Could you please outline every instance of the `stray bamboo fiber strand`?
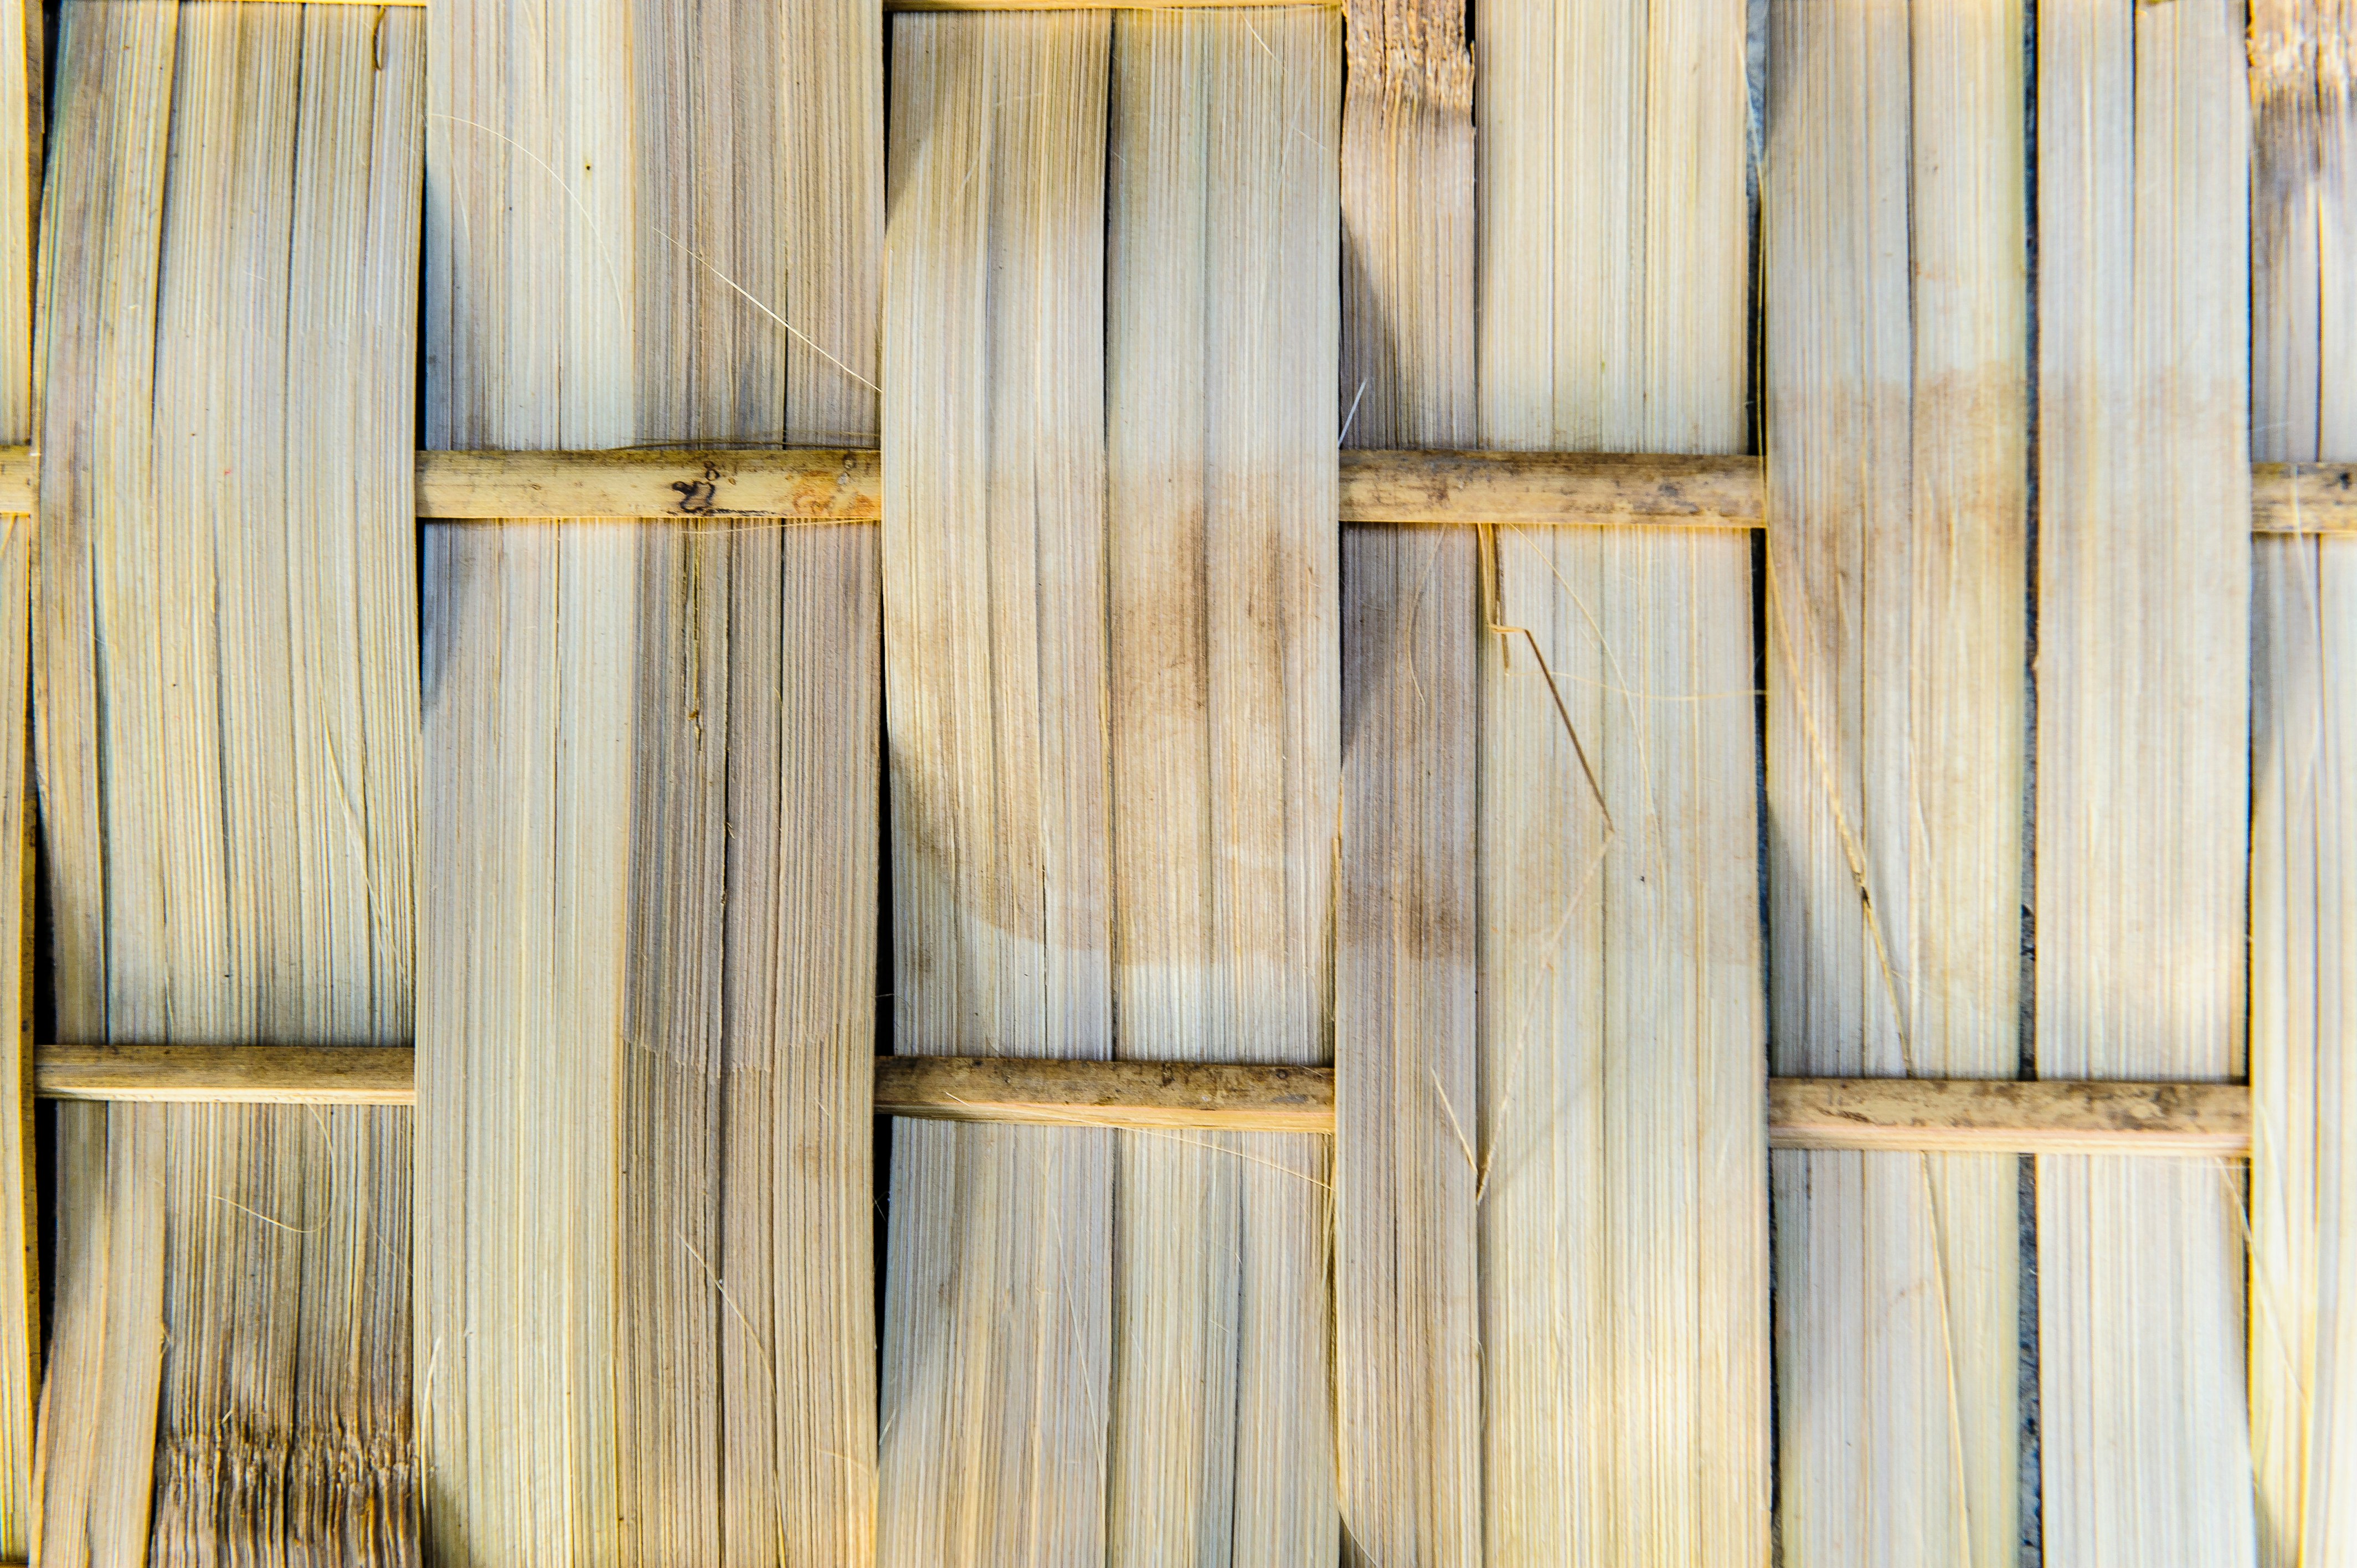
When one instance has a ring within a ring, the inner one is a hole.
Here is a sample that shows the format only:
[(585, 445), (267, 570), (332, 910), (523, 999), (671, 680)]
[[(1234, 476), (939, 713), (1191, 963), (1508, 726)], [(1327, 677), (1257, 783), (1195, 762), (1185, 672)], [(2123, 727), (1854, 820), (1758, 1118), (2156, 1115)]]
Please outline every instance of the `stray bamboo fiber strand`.
[[(1846, 0), (1804, 0), (1770, 13), (1768, 163), (1763, 178), (1769, 529), (1768, 638), (1771, 1064), (1779, 1072), (2003, 1079), (2018, 1064), (2028, 476), (2022, 16), (2016, 0), (1974, 0), (1915, 10)], [(2004, 1154), (1946, 1154), (1783, 1153), (1774, 1160), (1781, 1551), (1794, 1567), (1884, 1563), (2011, 1563), (2018, 1552), (2018, 1162)]]
[[(2240, 5), (2222, 0), (2126, 7), (2094, 0), (2039, 7), (2038, 192), (2040, 446), (2036, 840), (2036, 1046), (2040, 1076), (2230, 1079), (2242, 1069), (2246, 810), (2249, 473), (2245, 427), (2247, 105)], [(2052, 1568), (2252, 1563), (2255, 1533), (2244, 1374), (2240, 1182), (2230, 1171), (2091, 1156), (2048, 1156), (2037, 1166), (2043, 1542)]]
[[(29, 759), (32, 519), (26, 515), (0, 515), (0, 954), (15, 955), (15, 983), (0, 973), (0, 1559), (21, 1562), (30, 1555), (34, 1433), (42, 1345), (38, 1208), (29, 1022), (38, 953), (33, 919)], [(32, 370), (33, 251), (42, 151), (43, 10), (22, 0), (0, 0), (0, 443), (30, 442), (35, 428)]]
[[(1332, 890), (1340, 765), (1339, 543), (1335, 510), (1340, 16), (1305, 6), (1270, 13), (1123, 13), (1114, 24), (1106, 273), (1114, 1017), (1119, 1058), (1330, 1060)], [(1333, 1563), (1338, 1552), (1329, 1283), (1328, 1143), (1301, 1133), (1182, 1140), (1129, 1132), (1117, 1137), (1110, 1552), (1117, 1561), (1210, 1563)]]
[[(2250, 1381), (2261, 1564), (2272, 1568), (2341, 1563), (2357, 1552), (2357, 547), (2343, 540), (2264, 540), (2255, 547), (2251, 1061), (2255, 1133), (2251, 1178)], [(2342, 0), (2265, 0), (2251, 17), (2251, 91), (2255, 116), (2253, 199), (2253, 456), (2297, 463), (2357, 451), (2357, 13)]]
[[(877, 779), (877, 538), (863, 529), (726, 532), (650, 526), (427, 531), (426, 841), (419, 1034), (419, 1407), (432, 1556), (446, 1562), (862, 1563), (872, 1552), (874, 1418), (870, 1125)], [(867, 4), (697, 6), (668, 0), (456, 0), (433, 6), (428, 441), (468, 447), (872, 441), (880, 215), (880, 19)]]
[[(1091, 1058), (1107, 1056), (1113, 1039), (1103, 409), (1105, 144), (1111, 15), (906, 16), (894, 21), (886, 285), (884, 601), (892, 843), (895, 1048), (908, 1054)], [(878, 1561), (890, 1568), (942, 1563), (1103, 1561), (1112, 1341), (1113, 1134), (1105, 1130), (894, 1123), (885, 1305)]]
[[(78, 1040), (395, 1042), (411, 1035), (410, 882), (417, 727), (410, 437), (423, 37), (409, 17), (131, 1), (63, 8), (55, 151), (44, 209), (40, 312), (45, 401), (40, 762), (56, 929), (58, 1026)], [(411, 1561), (416, 1495), (408, 1423), (408, 1112), (119, 1105), (60, 1110), (56, 1338), (39, 1443), (43, 1562), (282, 1560), (305, 1549), (352, 1563)]]
[[(1770, 1488), (1764, 1048), (1748, 542), (1730, 533), (1630, 530), (1499, 535), (1494, 618), (1531, 630), (1553, 673), (1501, 636), (1485, 639), (1480, 720), (1480, 1110), (1467, 1130), (1480, 1172), (1487, 1552), (1491, 1564), (1755, 1564), (1767, 1557)], [(1745, 10), (1735, 1), (1486, 0), (1475, 25), (1480, 165), (1480, 438), (1488, 446), (1727, 454), (1743, 446), (1747, 348)]]
[[(1461, 1139), (1474, 1113), (1477, 908), (1473, 865), (1480, 623), (1473, 535), (1390, 525), (1344, 535), (1343, 799), (1337, 928), (1336, 1316), (1343, 1539), (1353, 1562), (1473, 1568), (1480, 1563), (1480, 1387), (1475, 1171)], [(1461, 6), (1361, 0), (1346, 8), (1350, 69), (1342, 134), (1342, 439), (1361, 446), (1468, 447), (1474, 438), (1472, 65)]]

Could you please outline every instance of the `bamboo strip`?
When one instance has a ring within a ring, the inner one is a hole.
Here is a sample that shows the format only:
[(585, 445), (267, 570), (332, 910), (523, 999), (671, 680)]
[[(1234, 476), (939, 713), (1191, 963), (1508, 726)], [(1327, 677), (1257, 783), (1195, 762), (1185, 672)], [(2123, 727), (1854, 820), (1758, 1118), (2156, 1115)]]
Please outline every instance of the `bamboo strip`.
[[(2041, 1077), (2231, 1079), (2243, 1069), (2248, 730), (2247, 188), (2248, 116), (2240, 0), (2186, 0), (2157, 7), (2066, 0), (2038, 7), (2039, 482), (2036, 1061)], [(2051, 1568), (2253, 1563), (2255, 1541), (2243, 1342), (2241, 1182), (2233, 1172), (2097, 1156), (2044, 1155), (2037, 1167), (2043, 1549)]]
[[(23, 1560), (29, 1554), (33, 1527), (35, 1423), (41, 1375), (42, 1327), (38, 1173), (33, 1113), (31, 1020), (43, 954), (36, 930), (34, 882), (38, 870), (30, 788), (30, 639), (34, 530), (29, 515), (0, 517), (0, 953), (16, 955), (14, 983), (0, 977), (0, 1557)], [(0, 442), (29, 441), (38, 427), (33, 380), (33, 266), (44, 136), (45, 17), (43, 7), (18, 0), (0, 0)]]
[[(2249, 1355), (2261, 1563), (2270, 1568), (2346, 1563), (2357, 1551), (2357, 543), (2323, 540), (2265, 540), (2255, 550), (2251, 1060), (2256, 1144), (2251, 1175), (2252, 1273)], [(2255, 456), (2302, 460), (2357, 454), (2357, 14), (2342, 0), (2266, 0), (2252, 8), (2251, 90), (2256, 117), (2253, 169), (2253, 444)]]
[[(2052, 1080), (1778, 1078), (1770, 1079), (1768, 1124), (1770, 1146), (1782, 1149), (1984, 1153), (2116, 1153), (2140, 1155), (2241, 1157), (2250, 1149), (2250, 1094), (2244, 1087), (2224, 1084)], [(1900, 1509), (1878, 1522), (1921, 1534), (1936, 1545), (1963, 1540), (1956, 1513)], [(1991, 1408), (2010, 1409), (2011, 1400), (1982, 1388), (1963, 1413), (1971, 1420)], [(1932, 1424), (1945, 1431), (1944, 1396), (1932, 1402)], [(2007, 1378), (2013, 1375), (2010, 1344), (1998, 1359)], [(2007, 1161), (2004, 1197), (2013, 1201), (2011, 1161)], [(1952, 1202), (1943, 1209), (1953, 1232), (1958, 1212)], [(2013, 1445), (2009, 1431), (2003, 1445), (2009, 1467)], [(1960, 1184), (1942, 1178), (1941, 1188), (1951, 1195)], [(1936, 1446), (1952, 1454), (1951, 1439), (1943, 1434)], [(1803, 1477), (1795, 1484), (1822, 1485), (1818, 1477)], [(2003, 1267), (1983, 1257), (1975, 1268)]]
[(1334, 1069), (1278, 1065), (1123, 1061), (1046, 1061), (1029, 1058), (890, 1057), (877, 1061), (876, 1113), (935, 1120), (1148, 1128), (1190, 1128), (1244, 1132), (1333, 1133), (1335, 1090)]
[[(2009, 1078), (2019, 1061), (2029, 467), (2023, 11), (2018, 0), (1895, 8), (1871, 0), (1801, 0), (1771, 11), (1763, 206), (1770, 505), (1767, 605), (1771, 1067), (1781, 1073)], [(1792, 1154), (1775, 1159), (1781, 1547), (1792, 1568), (1906, 1562), (2009, 1566), (2019, 1553), (2018, 1397), (2019, 1169), (2015, 1084), (1866, 1086), (1871, 1108), (1851, 1112), (1838, 1083), (1771, 1088), (1771, 1146), (1873, 1148), (1865, 1129), (1910, 1090), (1951, 1135), (1896, 1134), (1889, 1148), (1979, 1150), (1972, 1155)], [(1980, 1139), (1973, 1124), (1985, 1112), (2007, 1130)]]
[[(124, 1), (63, 7), (55, 149), (44, 206), (40, 315), (44, 384), (39, 765), (56, 931), (58, 1024), (70, 1038), (202, 1044), (259, 1037), (357, 1045), (411, 1036), (410, 873), (417, 725), (410, 446), (423, 22), (403, 15)], [(414, 1559), (417, 1487), (409, 1431), (408, 1115), (394, 1110), (217, 1106), (61, 1108), (56, 1337), (40, 1437), (38, 1559), (50, 1563)]]
[[(1463, 1130), (1480, 1177), (1486, 1551), (1492, 1568), (1610, 1563), (1751, 1568), (1770, 1555), (1768, 1240), (1749, 541), (1730, 532), (1614, 529), (1497, 534), (1492, 611), (1500, 626), (1531, 629), (1484, 639), (1480, 783), (1481, 1106)], [(1746, 16), (1739, 0), (1483, 0), (1475, 24), (1480, 153), (1480, 437), (1490, 447), (1728, 454), (1744, 445), (1748, 296)]]
[[(1474, 1104), (1477, 905), (1473, 865), (1480, 628), (1476, 538), (1426, 529), (1379, 525), (1344, 535), (1343, 800), (1337, 923), (1336, 1058), (1339, 1064), (1335, 1291), (1341, 1510), (1349, 1562), (1475, 1567), (1481, 1562), (1479, 1290), (1475, 1179), (1454, 1129)], [(1368, 452), (1372, 446), (1466, 446), (1474, 433), (1472, 68), (1461, 5), (1356, 0), (1346, 10), (1350, 74), (1343, 124), (1342, 512), (1419, 520), (1493, 481), (1534, 471), (1512, 454)]]
[[(875, 1442), (871, 1138), (878, 710), (876, 535), (865, 530), (640, 527), (426, 531), (427, 850), (419, 1026), (419, 1363), (434, 1369), (418, 1421), (430, 1471), (426, 1555), (438, 1562), (864, 1563), (872, 1552)], [(880, 13), (861, 0), (699, 5), (688, 0), (453, 0), (434, 5), (427, 439), (467, 447), (873, 441), (880, 220)]]
[(293, 1047), (228, 1045), (143, 1047), (126, 1046), (85, 1047), (40, 1046), (34, 1058), (34, 1084), (40, 1098), (62, 1101), (166, 1103), (323, 1105), (414, 1105), (414, 1051), (408, 1047)]

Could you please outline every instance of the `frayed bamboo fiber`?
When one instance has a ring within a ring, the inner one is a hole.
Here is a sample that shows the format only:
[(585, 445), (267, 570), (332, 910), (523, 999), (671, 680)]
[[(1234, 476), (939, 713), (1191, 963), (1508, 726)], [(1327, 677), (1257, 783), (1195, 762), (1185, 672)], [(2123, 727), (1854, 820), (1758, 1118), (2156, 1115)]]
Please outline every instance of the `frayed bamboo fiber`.
[[(41, 955), (35, 940), (32, 881), (37, 873), (30, 835), (30, 637), (33, 519), (28, 515), (0, 515), (0, 953), (17, 965), (14, 981), (0, 972), (0, 1561), (24, 1561), (30, 1553), (34, 1431), (42, 1353), (38, 1186), (34, 1136), (30, 1017)], [(29, 443), (36, 430), (33, 388), (33, 257), (42, 152), (45, 38), (42, 8), (21, 0), (0, 0), (0, 444)]]
[[(55, 153), (43, 211), (40, 768), (55, 919), (59, 1029), (81, 1041), (381, 1043), (410, 1036), (411, 884), (417, 724), (410, 474), (423, 24), (353, 11), (118, 0), (63, 6)], [(407, 1563), (416, 1552), (409, 1402), (408, 1113), (395, 1110), (73, 1107), (59, 1111), (57, 1329), (41, 1426), (39, 1559), (51, 1564), (286, 1560), (303, 1551), (344, 1563)]]
[[(2036, 766), (2037, 1064), (2040, 1076), (2222, 1079), (2238, 1076), (2244, 1058), (2249, 472), (2245, 419), (2248, 112), (2238, 3), (2189, 0), (2160, 5), (2066, 0), (2039, 8), (2038, 154), (2040, 480)], [(2055, 1568), (2253, 1563), (2252, 1473), (2244, 1380), (2240, 1174), (2226, 1166), (2051, 1155), (2037, 1166), (2041, 1482), (2045, 1560)]]
[[(1861, 0), (1798, 0), (1770, 12), (1767, 166), (1763, 179), (1769, 481), (1768, 592), (1771, 1065), (1778, 1073), (1999, 1079), (2019, 1064), (2028, 549), (2027, 276), (2022, 15), (2017, 0), (1972, 0), (1913, 10)], [(2018, 1553), (2018, 1160), (2007, 1155), (1786, 1153), (1774, 1160), (1781, 1551), (1790, 1564), (2010, 1563)]]
[[(1491, 1564), (1758, 1564), (1769, 1552), (1768, 1311), (1763, 1020), (1748, 542), (1733, 534), (1604, 530), (1497, 537), (1495, 620), (1530, 631), (1486, 639), (1481, 678), (1480, 1115), (1468, 1135), (1480, 1157), (1487, 1552)], [(1487, 0), (1476, 22), (1480, 171), (1480, 437), (1487, 446), (1729, 453), (1744, 445), (1747, 287), (1745, 11), (1732, 1)]]
[[(864, 529), (632, 526), (430, 530), (425, 549), (426, 831), (418, 1051), (420, 1422), (430, 1552), (443, 1563), (859, 1563), (872, 1551), (874, 1433), (870, 1122), (877, 777), (875, 537)], [(453, 0), (434, 5), (426, 433), (431, 445), (542, 448), (662, 443), (873, 442), (880, 184), (880, 23), (872, 5)]]
[[(2251, 1180), (2250, 1380), (2261, 1563), (2266, 1568), (2314, 1568), (2357, 1562), (2357, 542), (2305, 539), (2260, 542), (2254, 553), (2251, 1074), (2255, 1123)], [(2251, 21), (2251, 81), (2255, 119), (2252, 260), (2254, 457), (2296, 462), (2357, 456), (2357, 14), (2342, 0), (2261, 0)]]
[[(1475, 1172), (1458, 1134), (1475, 1107), (1475, 889), (1473, 860), (1479, 616), (1474, 535), (1399, 526), (1355, 529), (1344, 536), (1343, 802), (1337, 928), (1336, 1316), (1341, 1509), (1351, 1562), (1477, 1566), (1480, 1562), (1480, 1385)], [(1361, 446), (1467, 447), (1474, 439), (1472, 61), (1464, 37), (1464, 8), (1404, 0), (1361, 0), (1346, 8), (1350, 68), (1342, 136), (1342, 439)]]

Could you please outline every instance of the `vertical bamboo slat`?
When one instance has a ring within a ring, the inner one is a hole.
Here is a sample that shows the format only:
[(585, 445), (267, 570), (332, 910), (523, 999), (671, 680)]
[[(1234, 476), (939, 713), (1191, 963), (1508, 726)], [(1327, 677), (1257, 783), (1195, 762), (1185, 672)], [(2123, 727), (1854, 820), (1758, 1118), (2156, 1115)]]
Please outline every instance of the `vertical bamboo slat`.
[[(1473, 1568), (1481, 1562), (1480, 1387), (1475, 1166), (1463, 1140), (1475, 1109), (1475, 832), (1479, 639), (1476, 538), (1467, 530), (1356, 527), (1343, 534), (1343, 800), (1337, 923), (1336, 1342), (1342, 1525), (1354, 1562)], [(1346, 446), (1458, 448), (1474, 445), (1472, 68), (1461, 6), (1361, 0), (1346, 7), (1350, 70), (1342, 135), (1342, 406)]]
[[(43, 955), (35, 945), (29, 800), (30, 634), (33, 520), (27, 516), (0, 516), (0, 955), (11, 955), (18, 969), (14, 984), (0, 976), (0, 1559), (25, 1561), (30, 1550), (34, 1433), (41, 1360), (39, 1246), (30, 1056), (31, 1010)], [(0, 442), (28, 445), (35, 434), (32, 369), (34, 240), (41, 167), (45, 64), (42, 10), (18, 0), (0, 0)]]
[[(884, 601), (892, 837), (895, 1046), (901, 1053), (1101, 1058), (1113, 1047), (1103, 391), (1105, 158), (1110, 16), (900, 16), (894, 20), (886, 285)], [(887, 1277), (878, 1560), (892, 1568), (953, 1563), (1092, 1563), (1104, 1559), (1113, 1297), (1110, 1250), (1114, 1135), (1107, 1130), (893, 1123)]]
[[(1768, 164), (1763, 181), (1770, 505), (1768, 604), (1771, 1064), (1778, 1074), (2009, 1079), (2018, 1067), (2029, 479), (2022, 13), (2010, 0), (1903, 9), (1838, 0), (1803, 0), (1770, 14)], [(1775, 1155), (1781, 1541), (1791, 1564), (2011, 1563), (2018, 1552), (2018, 1161), (2003, 1155), (1785, 1153)]]
[[(2357, 542), (2281, 538), (2254, 545), (2251, 1079), (2254, 1098), (2250, 1373), (2262, 1563), (2270, 1568), (2340, 1563), (2357, 1552)], [(2251, 61), (2255, 143), (2253, 168), (2253, 458), (2312, 463), (2357, 454), (2357, 21), (2341, 0), (2276, 0), (2253, 7)]]
[[(1757, 1564), (1768, 1554), (1768, 1305), (1763, 1037), (1749, 548), (1742, 535), (1505, 530), (1498, 540), (1497, 619), (1532, 636), (1489, 639), (1481, 672), (1480, 1121), (1487, 1548), (1491, 1563)], [(1497, 447), (1726, 453), (1744, 447), (1748, 234), (1745, 170), (1745, 13), (1727, 0), (1652, 5), (1491, 0), (1479, 12), (1476, 123), (1480, 128), (1480, 438)]]
[[(2039, 9), (2040, 489), (2037, 694), (2037, 1059), (2041, 1077), (2229, 1079), (2243, 1067), (2249, 552), (2245, 405), (2247, 115), (2240, 5), (2205, 0), (2148, 7), (2070, 0)], [(2037, 1166), (2043, 1542), (2054, 1567), (2253, 1562), (2252, 1476), (2244, 1398), (2239, 1176), (2221, 1165), (2049, 1155)]]
[[(1340, 766), (1336, 434), (1339, 17), (1308, 9), (1120, 16), (1114, 26), (1108, 204), (1106, 381), (1115, 1054), (1130, 1058), (1318, 1062), (1330, 1058), (1332, 887)], [(1111, 1555), (1119, 1562), (1330, 1563), (1338, 1553), (1329, 1283), (1328, 1141), (1311, 1135), (1125, 1133), (1116, 1136)]]
[[(44, 207), (40, 773), (56, 919), (59, 1029), (80, 1041), (384, 1043), (411, 1034), (410, 875), (416, 744), (411, 440), (422, 20), (335, 8), (140, 3), (64, 6), (55, 160)], [(415, 1552), (409, 1411), (406, 1112), (77, 1107), (60, 1113), (57, 1336), (40, 1436), (41, 1559), (51, 1563), (285, 1559), (301, 1549), (355, 1563), (407, 1561)]]
[[(874, 1442), (870, 1142), (877, 779), (875, 541), (858, 529), (652, 525), (430, 530), (426, 575), (426, 836), (419, 1039), (421, 1410), (428, 1540), (443, 1561), (862, 1562), (872, 1552)], [(437, 447), (874, 442), (881, 22), (858, 5), (474, 3), (435, 7), (427, 439)]]

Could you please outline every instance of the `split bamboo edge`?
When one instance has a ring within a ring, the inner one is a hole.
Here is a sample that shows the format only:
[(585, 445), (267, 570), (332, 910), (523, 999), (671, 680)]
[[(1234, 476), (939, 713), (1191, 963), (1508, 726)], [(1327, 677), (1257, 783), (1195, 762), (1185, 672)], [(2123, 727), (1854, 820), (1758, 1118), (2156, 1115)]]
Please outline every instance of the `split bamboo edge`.
[[(869, 449), (766, 448), (730, 450), (630, 449), (591, 452), (418, 452), (414, 505), (420, 518), (451, 521), (580, 521), (669, 518), (820, 524), (876, 522), (882, 517), (880, 454)], [(1340, 452), (1340, 520), (1346, 525), (1648, 526), (1754, 530), (1765, 526), (1764, 468), (1760, 458), (1544, 453), (1346, 449)], [(2260, 534), (2357, 533), (2357, 465), (2269, 463), (2253, 466), (2253, 532)], [(37, 492), (37, 458), (29, 447), (0, 447), (0, 513), (30, 513)]]
[[(2087, 1081), (1774, 1079), (1768, 1085), (1770, 1146), (1783, 1149), (2244, 1156), (2250, 1152), (2249, 1089), (2236, 1084)], [(955, 1122), (1243, 1132), (1334, 1133), (1334, 1069), (1168, 1062), (893, 1057), (877, 1058), (874, 1105), (877, 1114)], [(192, 1103), (413, 1105), (412, 1052), (408, 1047), (41, 1046), (36, 1055), (37, 1093), (54, 1100)]]

